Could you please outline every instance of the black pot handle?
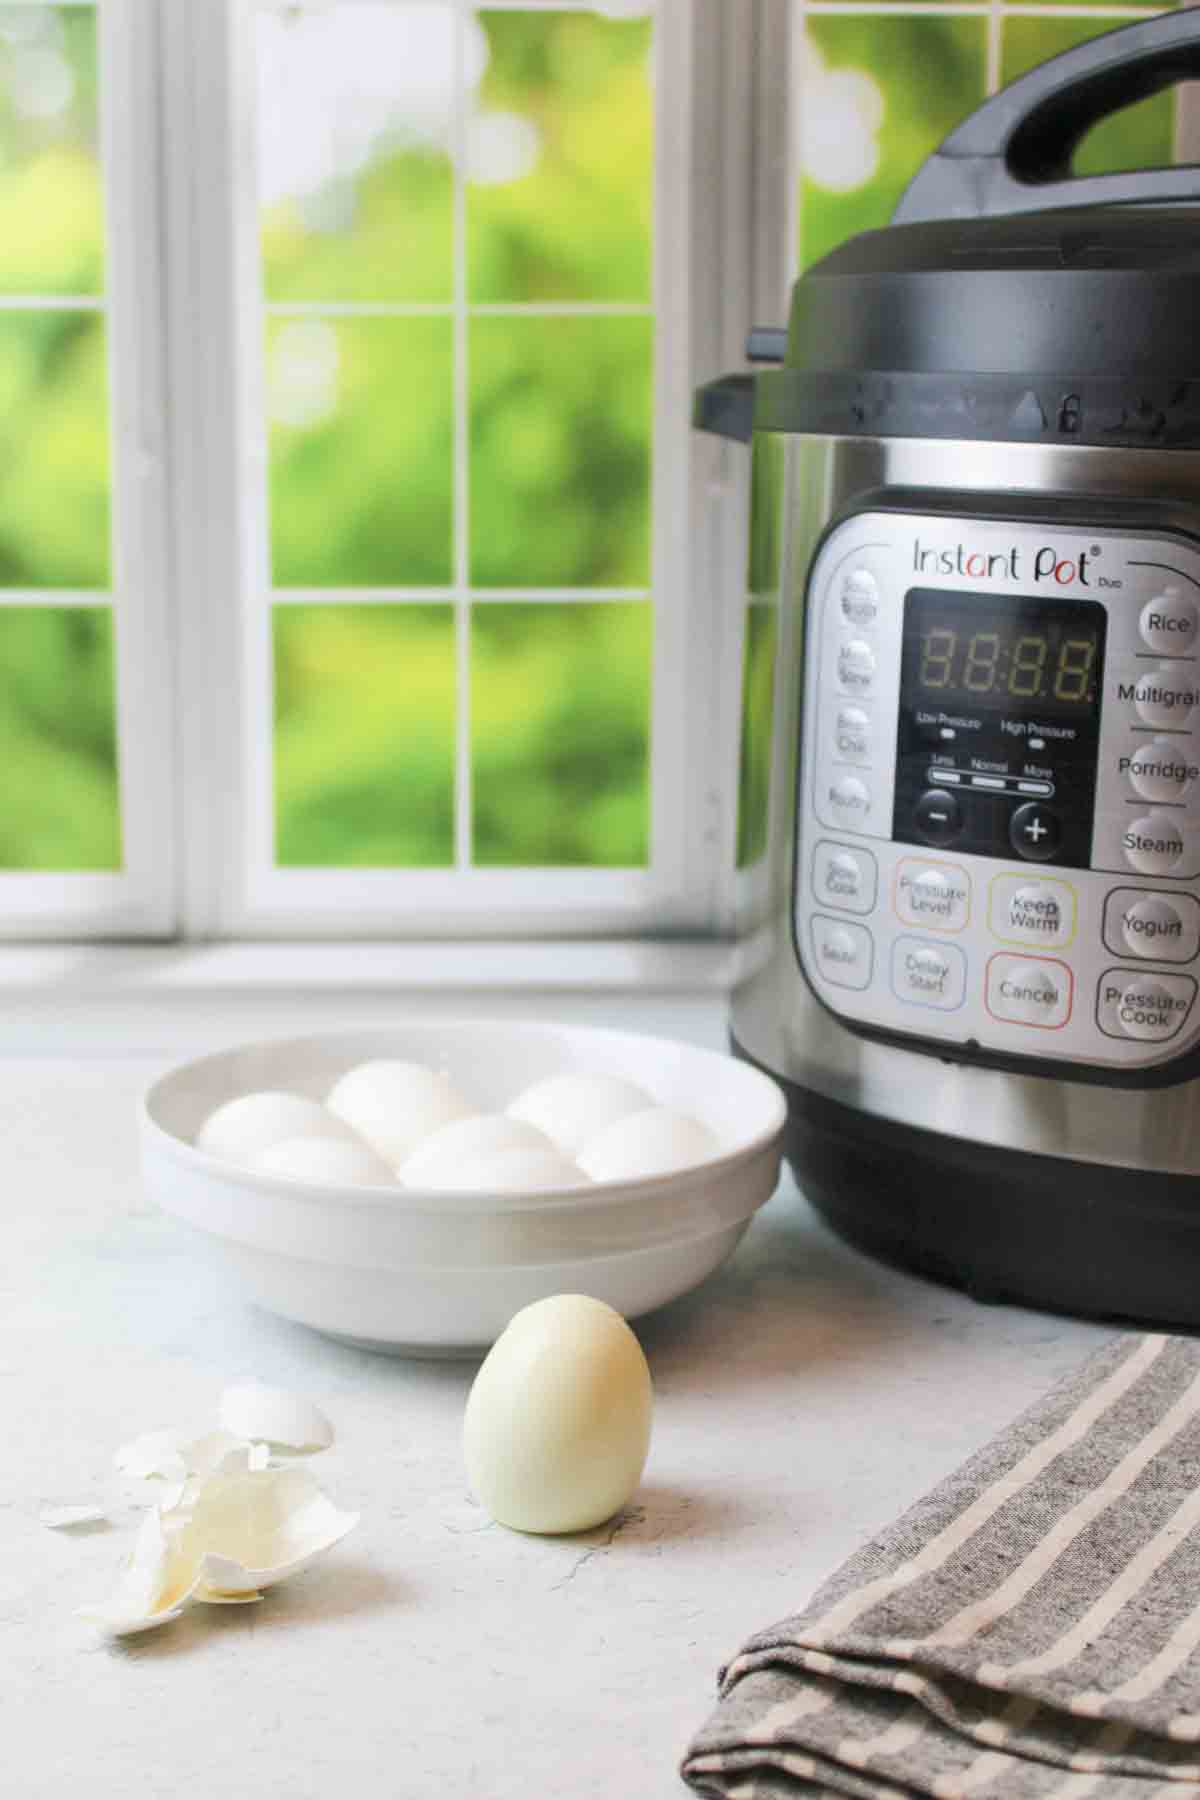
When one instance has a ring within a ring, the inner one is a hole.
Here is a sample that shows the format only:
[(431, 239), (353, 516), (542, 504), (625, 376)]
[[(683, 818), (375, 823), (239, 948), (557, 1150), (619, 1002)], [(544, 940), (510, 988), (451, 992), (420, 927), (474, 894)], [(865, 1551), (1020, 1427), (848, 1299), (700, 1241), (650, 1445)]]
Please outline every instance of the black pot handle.
[(1200, 168), (1192, 166), (1072, 178), (1070, 165), (1076, 148), (1088, 131), (1105, 117), (1183, 80), (1200, 78), (1200, 5), (1134, 23), (1089, 40), (1029, 71), (984, 103), (945, 139), (916, 175), (895, 209), (893, 223), (1026, 212), (1062, 206), (1197, 199), (1200, 195)]

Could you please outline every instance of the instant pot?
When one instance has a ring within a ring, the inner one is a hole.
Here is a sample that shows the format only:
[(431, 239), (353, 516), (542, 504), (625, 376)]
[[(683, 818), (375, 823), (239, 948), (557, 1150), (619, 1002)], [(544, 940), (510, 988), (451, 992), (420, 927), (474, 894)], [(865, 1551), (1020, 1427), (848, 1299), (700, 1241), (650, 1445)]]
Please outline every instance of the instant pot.
[(1089, 128), (1107, 114), (1200, 71), (1200, 13), (1186, 10), (1111, 32), (1043, 65), (990, 100), (949, 137), (915, 177), (889, 227), (853, 238), (795, 282), (788, 331), (752, 333), (750, 359), (779, 365), (713, 382), (696, 396), (699, 426), (754, 443), (754, 584), (779, 615), (772, 782), (785, 796), (770, 837), (760, 966), (734, 995), (731, 1033), (740, 1052), (778, 1077), (790, 1100), (789, 1154), (803, 1189), (836, 1229), (868, 1250), (992, 1298), (1193, 1326), (1200, 1320), (1200, 171), (1182, 168), (1074, 179), (1071, 157)]

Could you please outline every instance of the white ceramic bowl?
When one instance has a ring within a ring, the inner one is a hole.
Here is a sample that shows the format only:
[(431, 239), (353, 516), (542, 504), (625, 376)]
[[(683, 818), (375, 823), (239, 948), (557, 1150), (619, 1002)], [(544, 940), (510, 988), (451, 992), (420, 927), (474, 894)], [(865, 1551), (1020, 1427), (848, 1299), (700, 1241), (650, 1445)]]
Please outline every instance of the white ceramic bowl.
[[(728, 1256), (778, 1180), (785, 1106), (774, 1081), (730, 1057), (674, 1041), (607, 1030), (487, 1022), (431, 1023), (321, 1035), (238, 1048), (185, 1064), (152, 1084), (141, 1112), (142, 1162), (147, 1187), (165, 1211), (200, 1233), (253, 1300), (274, 1312), (357, 1344), (416, 1355), (469, 1353), (489, 1346), (520, 1307), (558, 1292), (586, 1292), (633, 1318), (696, 1286)], [(212, 1109), (243, 1092), (280, 1088), (322, 1099), (339, 1075), (360, 1062), (383, 1057), (409, 1059), (443, 1070), (482, 1111), (499, 1111), (536, 1079), (567, 1071), (607, 1072), (638, 1081), (660, 1103), (690, 1113), (712, 1128), (726, 1149), (716, 1160), (675, 1174), (525, 1195), (315, 1184), (240, 1167), (197, 1151), (192, 1140)]]

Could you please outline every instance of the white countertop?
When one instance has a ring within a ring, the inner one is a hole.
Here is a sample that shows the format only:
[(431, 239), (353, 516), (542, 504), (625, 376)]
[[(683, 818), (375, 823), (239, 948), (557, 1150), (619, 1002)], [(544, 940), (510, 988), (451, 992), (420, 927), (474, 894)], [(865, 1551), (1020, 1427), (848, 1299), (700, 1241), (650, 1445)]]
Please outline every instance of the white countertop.
[[(45, 1007), (35, 1010), (0, 1061), (0, 1191), (6, 1221), (0, 1263), (0, 1673), (3, 1791), (18, 1800), (264, 1800), (553, 1800), (670, 1800), (685, 1793), (675, 1765), (713, 1701), (716, 1670), (748, 1634), (795, 1608), (846, 1555), (1008, 1421), (1102, 1337), (1103, 1329), (975, 1302), (868, 1262), (833, 1239), (786, 1180), (727, 1267), (700, 1290), (638, 1326), (657, 1386), (655, 1431), (644, 1484), (625, 1523), (570, 1540), (522, 1538), (488, 1523), (467, 1492), (458, 1437), (472, 1366), (391, 1360), (348, 1349), (251, 1309), (226, 1292), (167, 1220), (145, 1211), (138, 1185), (133, 1102), (144, 1083), (180, 1054), (296, 1026), (297, 996), (271, 1003), (181, 1004), (111, 1025), (92, 1007), (85, 1048), (58, 1055)], [(212, 1422), (222, 1384), (246, 1373), (311, 1393), (335, 1421), (337, 1445), (310, 1466), (340, 1506), (362, 1510), (362, 1526), (324, 1562), (249, 1608), (203, 1608), (124, 1648), (102, 1644), (73, 1608), (105, 1595), (131, 1534), (117, 1527), (56, 1534), (38, 1523), (42, 1503), (96, 1497), (115, 1448), (151, 1426)], [(453, 1012), (516, 1011), (724, 1041), (719, 998), (583, 996), (465, 1006)], [(382, 1003), (346, 1005), (313, 1025), (378, 1017)]]

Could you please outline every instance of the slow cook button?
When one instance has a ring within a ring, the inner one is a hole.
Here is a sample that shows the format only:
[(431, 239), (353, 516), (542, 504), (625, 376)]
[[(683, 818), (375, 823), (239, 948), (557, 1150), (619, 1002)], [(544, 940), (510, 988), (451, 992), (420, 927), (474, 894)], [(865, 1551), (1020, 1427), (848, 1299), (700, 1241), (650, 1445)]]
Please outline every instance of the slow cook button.
[(1170, 585), (1147, 601), (1141, 612), (1139, 624), (1142, 637), (1150, 650), (1162, 655), (1187, 655), (1193, 650), (1196, 636), (1198, 614), (1194, 603), (1176, 586)]
[(1073, 889), (1066, 883), (1055, 879), (1033, 878), (1027, 874), (1008, 874), (994, 877), (989, 893), (989, 926), (993, 935), (1001, 940), (1046, 948), (1058, 947), (1069, 943), (1074, 935), (1075, 917), (1075, 897)]
[(1101, 978), (1098, 991), (1097, 1017), (1101, 1030), (1111, 1037), (1130, 1038), (1144, 1042), (1164, 1042), (1172, 1038), (1182, 1029), (1194, 1002), (1197, 985), (1194, 979), (1185, 975), (1144, 972), (1116, 968), (1106, 971)]
[(1158, 727), (1172, 726), (1177, 728), (1185, 725), (1196, 703), (1197, 693), (1194, 675), (1170, 664), (1144, 672), (1130, 690), (1124, 683), (1118, 683), (1118, 692), (1121, 698), (1131, 695), (1136, 713), (1145, 723)]
[(959, 866), (905, 858), (899, 863), (896, 876), (894, 900), (896, 914), (904, 923), (949, 932), (959, 932), (968, 922), (970, 907), (970, 879)]
[(837, 668), (838, 680), (845, 691), (856, 694), (865, 694), (871, 691), (877, 666), (875, 654), (868, 643), (856, 638), (842, 645), (838, 651)]
[(1122, 835), (1122, 843), (1126, 860), (1131, 867), (1145, 874), (1160, 875), (1172, 873), (1181, 861), (1185, 847), (1182, 829), (1170, 814), (1153, 811), (1131, 822)]
[(951, 1011), (962, 1004), (966, 986), (966, 958), (957, 946), (901, 936), (894, 945), (892, 955), (892, 986), (897, 998), (906, 1004)]
[(1073, 976), (1068, 966), (1057, 959), (1023, 958), (1000, 954), (990, 958), (987, 971), (986, 1001), (989, 1013), (997, 1020), (1046, 1029), (1058, 1029), (1066, 1023), (1072, 1011)]
[(864, 926), (842, 919), (829, 919), (816, 914), (811, 921), (812, 946), (816, 969), (824, 980), (836, 986), (862, 990), (870, 983), (873, 964), (873, 939)]
[(874, 856), (866, 850), (848, 847), (825, 840), (818, 843), (814, 851), (813, 872), (813, 890), (818, 903), (861, 914), (869, 913), (875, 905), (877, 889), (877, 866)]
[(1106, 899), (1103, 936), (1106, 946), (1118, 956), (1130, 954), (1152, 961), (1182, 963), (1191, 961), (1200, 949), (1200, 903), (1192, 895), (1182, 892), (1165, 895), (1142, 889), (1117, 888)]

